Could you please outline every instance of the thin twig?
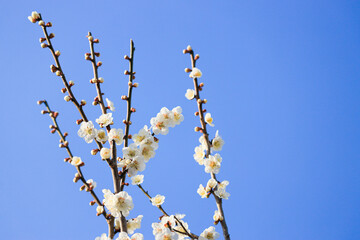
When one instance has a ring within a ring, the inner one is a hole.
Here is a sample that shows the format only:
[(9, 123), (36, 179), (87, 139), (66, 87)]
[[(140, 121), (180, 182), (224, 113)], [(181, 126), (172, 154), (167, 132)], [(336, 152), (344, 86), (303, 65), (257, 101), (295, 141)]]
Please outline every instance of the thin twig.
[[(55, 116), (55, 112), (51, 110), (49, 105), (47, 101), (46, 100), (42, 101), (41, 102), (46, 106), (47, 110), (47, 112), (52, 120), (54, 125), (53, 125), (60, 138), (64, 148), (66, 148), (66, 149), (71, 160), (73, 157), (73, 155), (70, 149), (68, 142), (66, 141), (66, 137), (61, 131), (59, 126), (57, 122), (57, 113)], [(94, 199), (98, 206), (100, 206), (104, 207), (104, 206), (99, 199), (91, 186), (87, 182), (81, 170), (81, 166), (75, 166), (79, 176), (79, 181), (80, 179), (85, 186), (85, 187), (90, 193)], [(106, 220), (109, 225), (109, 220), (106, 215), (106, 211), (104, 210), (102, 214)], [(66, 142), (68, 144), (63, 144)]]
[[(197, 239), (200, 237), (195, 234), (189, 232), (185, 227), (181, 221), (175, 216), (174, 217), (175, 221), (176, 219), (177, 224), (179, 224), (185, 232), (183, 232), (173, 229), (176, 232), (181, 234), (186, 235), (192, 239)], [(152, 197), (149, 195), (148, 191), (146, 191), (140, 184), (138, 185), (137, 185), (142, 191), (149, 199), (151, 202)], [(156, 205), (156, 206), (165, 216), (169, 216), (166, 211), (165, 211), (161, 205)], [(169, 227), (170, 229), (170, 226)]]
[[(203, 134), (206, 144), (207, 150), (206, 148), (206, 153), (205, 158), (208, 158), (211, 152), (211, 143), (209, 139), (209, 135), (206, 128), (206, 124), (204, 116), (203, 105), (202, 107), (203, 102), (200, 97), (200, 91), (198, 82), (196, 76), (194, 79), (193, 77), (195, 92), (195, 98), (197, 103), (199, 116), (201, 125), (202, 126), (201, 131)], [(226, 222), (224, 213), (222, 205), (222, 199), (217, 196), (217, 195), (213, 193), (216, 203), (219, 212), (223, 219), (223, 220), (220, 221), (222, 227), (223, 233), (225, 240), (230, 240), (230, 236)], [(191, 60), (192, 68), (193, 70), (196, 66), (196, 61), (193, 50), (188, 50), (184, 52), (188, 54), (189, 52)], [(211, 173), (211, 177), (214, 179), (218, 182), (214, 173)]]
[[(95, 84), (97, 92), (98, 104), (99, 104), (101, 108), (102, 114), (106, 114), (107, 113), (107, 109), (105, 106), (103, 98), (103, 94), (101, 90), (100, 83), (98, 75), (98, 66), (96, 60), (96, 55), (94, 49), (94, 43), (93, 38), (91, 32), (88, 32), (88, 38), (90, 47), (91, 55), (90, 61), (92, 62), (94, 76), (93, 80), (95, 81)], [(111, 148), (112, 156), (111, 161), (110, 159), (111, 164), (109, 164), (112, 174), (114, 189), (115, 194), (121, 191), (120, 186), (120, 180), (118, 172), (117, 161), (117, 152), (116, 145), (114, 140), (109, 140), (110, 148)], [(109, 237), (113, 239), (114, 233), (114, 229), (113, 227), (111, 232), (109, 232)], [(106, 127), (108, 133), (109, 133), (111, 129), (110, 125), (109, 125), (107, 126)], [(112, 222), (114, 225), (114, 220)], [(113, 218), (113, 216), (110, 217)]]

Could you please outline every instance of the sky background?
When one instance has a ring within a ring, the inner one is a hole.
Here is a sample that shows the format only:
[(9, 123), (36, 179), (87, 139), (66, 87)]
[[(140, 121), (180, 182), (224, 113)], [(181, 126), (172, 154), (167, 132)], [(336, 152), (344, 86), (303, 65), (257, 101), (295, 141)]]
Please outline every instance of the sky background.
[[(184, 69), (191, 66), (189, 56), (181, 53), (189, 43), (200, 56), (197, 66), (202, 70), (205, 86), (201, 96), (208, 99), (207, 110), (213, 115), (215, 126), (209, 130), (211, 137), (218, 130), (226, 142), (222, 152), (223, 162), (218, 178), (229, 181), (230, 199), (224, 201), (224, 208), (232, 240), (360, 240), (360, 105), (360, 1), (329, 0), (275, 1), (264, 0), (242, 1), (168, 1), (162, 0), (144, 1), (41, 1), (28, 1), (2, 1), (0, 20), (0, 62), (2, 94), (0, 122), (2, 127), (0, 182), (1, 199), (0, 230), (3, 239), (52, 240), (94, 239), (108, 229), (102, 217), (95, 217), (95, 207), (90, 207), (91, 195), (79, 191), (80, 184), (71, 182), (76, 169), (62, 161), (67, 152), (58, 148), (58, 136), (49, 134), (50, 118), (39, 113), (43, 108), (35, 104), (38, 99), (47, 99), (53, 109), (60, 112), (58, 120), (62, 130), (71, 133), (68, 139), (73, 153), (85, 161), (84, 174), (98, 183), (97, 192), (102, 200), (101, 188), (112, 188), (110, 172), (106, 164), (89, 153), (95, 144), (88, 144), (77, 136), (79, 114), (72, 104), (64, 102), (61, 81), (48, 70), (53, 61), (49, 51), (41, 48), (38, 39), (43, 35), (39, 26), (28, 21), (27, 16), (34, 10), (40, 12), (45, 20), (53, 22), (54, 46), (62, 52), (60, 59), (67, 78), (75, 81), (74, 93), (79, 100), (86, 99), (90, 104), (96, 93), (89, 81), (92, 77), (91, 64), (83, 58), (89, 47), (86, 35), (89, 30), (101, 41), (95, 48), (101, 53), (102, 66), (98, 73), (106, 80), (102, 87), (105, 96), (115, 102), (114, 127), (125, 128), (121, 122), (126, 113), (125, 102), (119, 98), (127, 92), (127, 78), (122, 72), (129, 67), (123, 56), (129, 53), (129, 38), (134, 39), (136, 49), (134, 67), (140, 87), (133, 91), (133, 105), (137, 110), (132, 119), (131, 134), (137, 132), (164, 106), (171, 108), (182, 105), (185, 121), (165, 136), (160, 136), (159, 148), (146, 167), (144, 186), (152, 195), (161, 194), (167, 196), (163, 207), (170, 213), (184, 213), (192, 232), (199, 234), (212, 224), (212, 216), (216, 208), (214, 199), (201, 199), (196, 192), (199, 184), (205, 184), (210, 176), (195, 161), (192, 156), (199, 137), (193, 130), (200, 122), (194, 115), (197, 104), (184, 98), (185, 90), (194, 86)], [(161, 214), (135, 186), (125, 188), (133, 198), (135, 206), (129, 217), (144, 215), (141, 231), (147, 239), (154, 239), (151, 226)], [(84, 108), (92, 122), (100, 115), (100, 109), (89, 104)]]

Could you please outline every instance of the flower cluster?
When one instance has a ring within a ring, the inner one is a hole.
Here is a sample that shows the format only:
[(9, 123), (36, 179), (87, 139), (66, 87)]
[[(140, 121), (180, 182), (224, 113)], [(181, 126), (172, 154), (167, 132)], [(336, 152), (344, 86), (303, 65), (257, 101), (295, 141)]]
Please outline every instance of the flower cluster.
[[(188, 239), (186, 233), (189, 233), (190, 231), (188, 227), (188, 224), (182, 220), (185, 216), (184, 214), (177, 214), (175, 215), (165, 216), (161, 218), (161, 222), (159, 223), (154, 223), (152, 224), (153, 232), (153, 236), (154, 234), (156, 240), (183, 240)], [(181, 222), (181, 226), (177, 221), (177, 220)]]
[(125, 217), (129, 215), (129, 211), (133, 209), (134, 205), (132, 199), (132, 198), (127, 192), (123, 191), (120, 192), (116, 194), (113, 194), (110, 190), (106, 189), (103, 189), (104, 197), (103, 203), (110, 212), (112, 216), (116, 217), (120, 217), (120, 212), (123, 212), (122, 213)]
[(200, 184), (198, 189), (197, 192), (202, 198), (208, 198), (211, 192), (212, 192), (217, 196), (220, 198), (227, 199), (230, 195), (227, 191), (226, 193), (226, 188), (229, 184), (229, 181), (225, 180), (221, 182), (217, 182), (215, 179), (211, 178), (210, 181), (209, 179), (205, 188), (202, 184)]
[[(120, 232), (118, 237), (114, 240), (144, 240), (144, 238), (142, 234), (141, 233), (137, 233), (133, 235), (130, 238), (129, 235), (125, 232)], [(96, 237), (95, 240), (113, 240), (111, 239), (110, 239), (104, 232), (100, 237)]]
[[(123, 142), (123, 138), (124, 134), (122, 129), (111, 129), (107, 136), (105, 131), (101, 129), (97, 130), (91, 120), (87, 122), (83, 122), (80, 124), (80, 128), (78, 131), (78, 136), (82, 138), (88, 143), (90, 143), (95, 139), (100, 142), (104, 143), (108, 140), (110, 141), (115, 140), (115, 141), (117, 145), (121, 145)], [(111, 114), (113, 113), (109, 113), (105, 115), (102, 115), (96, 120), (102, 127), (107, 126), (111, 123), (112, 123), (112, 119)]]
[(151, 123), (151, 127), (154, 134), (157, 135), (159, 134), (164, 135), (168, 134), (169, 130), (169, 127), (174, 127), (175, 125), (179, 125), (183, 120), (184, 118), (182, 114), (182, 108), (180, 106), (173, 108), (171, 111), (165, 107), (163, 107), (157, 115), (156, 117), (151, 118), (150, 123)]

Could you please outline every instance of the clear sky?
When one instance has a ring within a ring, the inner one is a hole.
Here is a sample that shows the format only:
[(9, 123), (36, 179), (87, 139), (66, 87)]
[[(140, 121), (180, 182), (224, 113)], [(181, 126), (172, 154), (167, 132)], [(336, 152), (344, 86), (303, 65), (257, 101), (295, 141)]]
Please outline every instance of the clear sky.
[[(213, 199), (202, 199), (195, 193), (200, 183), (205, 184), (209, 177), (192, 157), (199, 135), (192, 130), (200, 124), (194, 114), (196, 104), (184, 98), (185, 90), (194, 86), (183, 69), (190, 66), (189, 57), (181, 52), (189, 43), (200, 56), (198, 67), (202, 70), (205, 86), (202, 95), (208, 99), (207, 110), (213, 114), (215, 127), (210, 130), (212, 137), (218, 129), (226, 143), (221, 154), (223, 158), (219, 179), (231, 181), (228, 190), (232, 196), (223, 203), (232, 240), (360, 240), (360, 108), (360, 5), (359, 1), (312, 0), (194, 1), (185, 0), (125, 1), (117, 0), (89, 1), (2, 1), (0, 20), (0, 68), (2, 76), (2, 94), (0, 122), (2, 127), (0, 181), (1, 199), (0, 230), (2, 239), (53, 240), (93, 239), (107, 231), (103, 218), (95, 216), (95, 207), (89, 207), (90, 195), (79, 191), (80, 183), (73, 184), (74, 168), (63, 162), (66, 152), (58, 147), (58, 136), (49, 134), (50, 119), (40, 114), (41, 107), (35, 104), (38, 99), (47, 99), (52, 107), (60, 112), (59, 120), (62, 130), (70, 133), (69, 140), (73, 152), (85, 160), (84, 174), (98, 183), (97, 192), (101, 196), (101, 188), (112, 188), (110, 172), (106, 164), (88, 153), (95, 145), (88, 145), (76, 135), (78, 127), (74, 121), (80, 117), (72, 104), (64, 102), (61, 81), (48, 70), (53, 61), (48, 50), (41, 49), (38, 39), (42, 34), (40, 27), (27, 21), (27, 17), (34, 9), (42, 14), (44, 19), (53, 22), (54, 42), (55, 48), (61, 50), (61, 62), (69, 80), (75, 80), (74, 92), (78, 99), (85, 99), (90, 103), (96, 93), (93, 85), (89, 84), (92, 74), (90, 63), (84, 60), (84, 53), (89, 51), (86, 33), (90, 31), (101, 40), (96, 47), (101, 53), (100, 60), (104, 62), (99, 74), (106, 80), (102, 87), (106, 96), (115, 102), (115, 127), (124, 127), (121, 122), (125, 115), (125, 104), (119, 97), (127, 92), (127, 77), (122, 73), (129, 66), (122, 56), (129, 53), (129, 38), (135, 41), (135, 69), (140, 87), (134, 90), (133, 103), (137, 110), (133, 117), (131, 134), (139, 129), (164, 106), (171, 108), (179, 105), (183, 107), (184, 122), (161, 138), (156, 157), (146, 166), (144, 187), (153, 195), (162, 194), (166, 196), (164, 207), (169, 213), (184, 213), (191, 230), (198, 234), (212, 224), (212, 216), (216, 207)], [(135, 186), (126, 189), (133, 196), (135, 207), (130, 216), (144, 215), (141, 231), (147, 239), (153, 239), (151, 225), (161, 214), (142, 194)], [(89, 105), (84, 109), (93, 121), (100, 115), (99, 108)]]

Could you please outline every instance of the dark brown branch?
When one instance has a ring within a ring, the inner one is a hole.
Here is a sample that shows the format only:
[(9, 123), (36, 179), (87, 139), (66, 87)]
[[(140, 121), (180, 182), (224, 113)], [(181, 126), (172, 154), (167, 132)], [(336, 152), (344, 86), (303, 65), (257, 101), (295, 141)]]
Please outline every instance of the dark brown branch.
[[(54, 125), (53, 125), (60, 138), (62, 143), (68, 142), (66, 140), (66, 136), (62, 133), (58, 124), (57, 121), (55, 112), (51, 110), (49, 105), (45, 99), (44, 101), (40, 101), (42, 104), (43, 102), (47, 109), (47, 112), (52, 120)], [(100, 206), (104, 207), (104, 206), (99, 199), (93, 189), (87, 182), (81, 170), (81, 166), (76, 166), (77, 171), (79, 176), (80, 176), (79, 181), (80, 179), (85, 186), (85, 189), (90, 192), (96, 203)], [(66, 149), (71, 160), (73, 157), (73, 155), (71, 151), (68, 143), (63, 145)], [(109, 225), (109, 219), (107, 219), (105, 209), (102, 214), (106, 220)]]
[[(209, 135), (207, 131), (206, 126), (207, 125), (205, 121), (203, 108), (202, 104), (204, 103), (202, 99), (200, 97), (200, 89), (197, 77), (193, 78), (195, 91), (195, 98), (197, 103), (199, 116), (201, 125), (201, 131), (203, 134), (206, 144), (207, 150), (206, 148), (206, 153), (205, 158), (208, 158), (211, 152), (211, 143), (209, 139)], [(225, 240), (230, 240), (230, 236), (226, 222), (224, 213), (222, 205), (222, 199), (217, 196), (217, 195), (213, 193), (216, 203), (219, 212), (223, 218), (224, 219), (220, 221), (223, 231), (223, 233)], [(196, 62), (197, 58), (195, 58), (194, 53), (195, 52), (191, 49), (192, 50), (184, 50), (184, 53), (189, 53), (191, 60), (192, 68), (193, 70), (196, 66)], [(211, 173), (211, 177), (217, 181), (215, 173)]]
[[(171, 229), (169, 225), (170, 230), (174, 230), (176, 232), (181, 234), (186, 235), (192, 239), (197, 239), (200, 237), (195, 234), (188, 232), (187, 230), (181, 221), (175, 216), (174, 217), (176, 221), (178, 225), (179, 224), (185, 232), (178, 231), (174, 229)], [(151, 203), (152, 198), (149, 194), (147, 190), (146, 192), (145, 190), (140, 184), (138, 185), (137, 185), (149, 199)], [(165, 211), (161, 205), (157, 205), (156, 207), (166, 216), (169, 216), (166, 211)]]
[[(99, 104), (101, 108), (102, 114), (106, 114), (107, 112), (103, 98), (103, 94), (101, 90), (100, 83), (101, 83), (98, 76), (98, 66), (96, 60), (96, 54), (94, 50), (94, 42), (95, 42), (91, 33), (92, 32), (88, 32), (88, 38), (90, 47), (91, 55), (90, 61), (91, 61), (93, 68), (94, 77), (93, 80), (96, 86), (98, 103)], [(117, 160), (117, 150), (116, 145), (114, 140), (109, 141), (109, 142), (112, 154), (112, 157), (109, 164), (111, 169), (115, 194), (121, 191), (120, 184), (120, 178), (118, 173)], [(112, 238), (114, 237), (114, 227), (112, 227), (112, 231), (110, 232), (109, 233), (109, 237)], [(110, 125), (106, 126), (107, 132), (109, 133), (111, 129)], [(114, 226), (114, 219), (112, 215), (111, 217), (113, 226)], [(125, 224), (125, 228), (120, 228), (124, 231), (127, 232), (126, 226)]]

